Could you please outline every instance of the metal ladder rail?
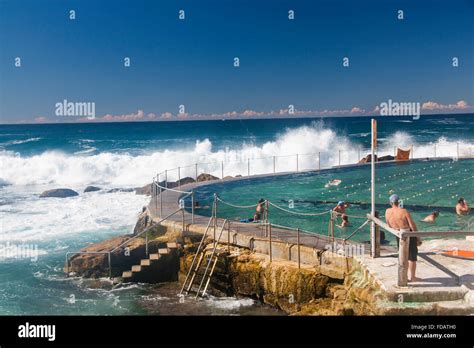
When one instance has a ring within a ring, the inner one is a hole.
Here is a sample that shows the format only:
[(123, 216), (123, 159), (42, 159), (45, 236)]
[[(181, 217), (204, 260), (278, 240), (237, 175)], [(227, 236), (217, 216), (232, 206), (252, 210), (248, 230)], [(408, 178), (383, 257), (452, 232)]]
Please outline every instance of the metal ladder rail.
[[(189, 285), (186, 290), (186, 295), (190, 290), (194, 281), (194, 279), (201, 264), (203, 255), (201, 252), (202, 250), (201, 250), (208, 233), (211, 226), (211, 222), (213, 221), (214, 217), (212, 216), (209, 220), (209, 221), (206, 228), (197, 250), (195, 254), (191, 265), (188, 271), (187, 275), (180, 291), (179, 295), (182, 295), (183, 292), (186, 287), (186, 285), (191, 274), (192, 273), (192, 277), (190, 280)], [(201, 253), (200, 258), (193, 272), (193, 269), (196, 262), (197, 256)]]
[(205, 288), (200, 296), (204, 296), (206, 291), (216, 264), (218, 259), (216, 255), (213, 266), (211, 269), (211, 271), (208, 276), (207, 273), (212, 262), (212, 260), (215, 255), (217, 248), (217, 246), (220, 240), (226, 225), (227, 223), (228, 225), (229, 220), (225, 219), (227, 220), (224, 220), (223, 224), (219, 232), (219, 235), (216, 241), (215, 241), (213, 249), (205, 270), (195, 297), (196, 299), (199, 295), (199, 293), (201, 289), (205, 279), (206, 279), (206, 284)]

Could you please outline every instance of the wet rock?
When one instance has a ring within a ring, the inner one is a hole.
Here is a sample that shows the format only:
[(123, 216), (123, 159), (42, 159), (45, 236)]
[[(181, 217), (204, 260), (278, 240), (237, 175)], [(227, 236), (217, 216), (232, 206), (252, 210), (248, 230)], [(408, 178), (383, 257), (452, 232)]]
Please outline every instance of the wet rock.
[[(361, 164), (367, 163), (371, 163), (371, 156), (372, 158), (371, 154), (368, 154), (368, 155), (364, 157), (360, 160), (359, 161), (358, 163)], [(375, 161), (377, 161), (377, 155), (375, 155)]]
[(135, 193), (138, 195), (145, 195), (150, 196), (152, 192), (152, 184), (149, 184), (142, 187), (135, 188)]
[(84, 190), (83, 192), (85, 193), (90, 192), (100, 191), (101, 189), (101, 188), (94, 186), (87, 186)]
[(197, 182), (210, 181), (215, 180), (219, 180), (219, 178), (210, 174), (204, 173), (202, 174), (200, 174), (197, 178)]
[(179, 186), (185, 185), (186, 184), (193, 183), (196, 181), (192, 178), (190, 177), (187, 177), (183, 178), (176, 182), (177, 186), (179, 183)]
[(387, 156), (382, 156), (378, 158), (378, 161), (388, 161), (395, 160), (395, 157), (390, 155), (385, 155)]
[(124, 192), (132, 192), (136, 189), (130, 188), (113, 188), (115, 189), (111, 189), (107, 191), (107, 193)]
[(60, 188), (58, 189), (54, 189), (45, 191), (41, 193), (40, 198), (47, 198), (51, 197), (60, 198), (65, 198), (69, 197), (78, 196), (79, 194), (75, 191), (71, 189), (64, 188)]

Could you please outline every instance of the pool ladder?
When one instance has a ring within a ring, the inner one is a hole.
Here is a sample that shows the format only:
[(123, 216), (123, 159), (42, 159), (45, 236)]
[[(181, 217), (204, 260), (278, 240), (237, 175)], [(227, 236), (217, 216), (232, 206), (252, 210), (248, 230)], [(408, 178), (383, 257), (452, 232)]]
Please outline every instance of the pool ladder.
[[(194, 293), (196, 294), (195, 298), (200, 297), (198, 296), (204, 297), (220, 256), (227, 253), (228, 251), (222, 249), (218, 249), (217, 246), (221, 238), (226, 225), (230, 233), (230, 221), (226, 219), (220, 227), (218, 225), (216, 217), (211, 217), (199, 245), (179, 294), (181, 296), (185, 294)], [(215, 230), (219, 228), (219, 232), (217, 239), (215, 237), (215, 232), (213, 242), (205, 245), (206, 238), (211, 227)], [(196, 288), (199, 276), (201, 279), (197, 288)], [(203, 268), (205, 272), (201, 272)]]

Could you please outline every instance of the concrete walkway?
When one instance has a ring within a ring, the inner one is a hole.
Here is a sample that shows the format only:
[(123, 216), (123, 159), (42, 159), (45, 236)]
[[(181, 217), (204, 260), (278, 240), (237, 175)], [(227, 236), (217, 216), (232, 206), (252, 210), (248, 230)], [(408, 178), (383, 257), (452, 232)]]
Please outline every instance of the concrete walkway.
[[(437, 239), (425, 241), (420, 248), (417, 266), (417, 275), (421, 280), (402, 288), (397, 286), (398, 253), (394, 247), (388, 246), (382, 246), (381, 251), (382, 257), (373, 259), (367, 254), (370, 248), (366, 247), (364, 257), (356, 257), (362, 266), (392, 301), (400, 304), (410, 302), (435, 302), (439, 307), (444, 305), (448, 308), (460, 308), (459, 313), (465, 313), (474, 314), (474, 261), (447, 257), (439, 254), (439, 250), (449, 250), (455, 248), (470, 250), (474, 250), (474, 241), (467, 239)], [(265, 235), (265, 228), (257, 223), (249, 223), (231, 222), (231, 231), (268, 244), (268, 239)], [(301, 233), (300, 240), (301, 245), (316, 250), (326, 249), (331, 240), (322, 230), (322, 235)], [(297, 241), (296, 232), (272, 227), (272, 243), (285, 243), (291, 247)], [(178, 202), (182, 194), (170, 191), (164, 191), (162, 195), (163, 207), (163, 217), (178, 209)], [(209, 217), (199, 215), (199, 209), (195, 210), (194, 224), (191, 225), (191, 214), (185, 211), (184, 220), (187, 230), (193, 231), (197, 230), (191, 226), (201, 226), (201, 232), (209, 222)], [(155, 222), (160, 218), (160, 197), (155, 202), (151, 201), (148, 207), (150, 214)], [(179, 190), (188, 191), (201, 186), (215, 183), (215, 181), (209, 181), (182, 185)], [(177, 224), (182, 223), (182, 213), (174, 215), (170, 220)], [(301, 259), (302, 263), (311, 264), (311, 258), (306, 257)], [(249, 180), (246, 178), (233, 178), (232, 180)], [(226, 242), (227, 238), (222, 238), (222, 242)], [(219, 219), (220, 226), (224, 219)], [(278, 255), (273, 257), (277, 259)]]

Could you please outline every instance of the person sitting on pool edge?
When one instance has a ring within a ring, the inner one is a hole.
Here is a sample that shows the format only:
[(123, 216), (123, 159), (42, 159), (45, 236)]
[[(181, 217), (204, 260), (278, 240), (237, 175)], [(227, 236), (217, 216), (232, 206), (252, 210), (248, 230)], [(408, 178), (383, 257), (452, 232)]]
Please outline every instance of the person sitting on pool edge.
[[(386, 209), (385, 216), (386, 221), (389, 226), (402, 232), (413, 231), (417, 231), (416, 225), (410, 214), (406, 209), (399, 207), (399, 196), (395, 194), (392, 194), (389, 199), (391, 206), (391, 208)], [(418, 246), (421, 245), (421, 239), (418, 237), (409, 237), (409, 246), (408, 265), (410, 277), (409, 276), (409, 281), (414, 282), (419, 280), (416, 276), (416, 264), (418, 252)], [(399, 239), (397, 236), (397, 245), (399, 245)]]
[(425, 217), (422, 221), (421, 219), (422, 222), (427, 222), (434, 223), (436, 219), (439, 215), (439, 213), (438, 211), (434, 211), (434, 212)]
[(458, 198), (458, 202), (455, 208), (456, 210), (456, 214), (461, 215), (468, 215), (470, 210), (470, 206), (469, 208), (468, 203), (463, 197)]
[(264, 214), (265, 208), (264, 204), (266, 199), (260, 198), (257, 205), (255, 215), (254, 213), (253, 221), (257, 221), (261, 220)]

